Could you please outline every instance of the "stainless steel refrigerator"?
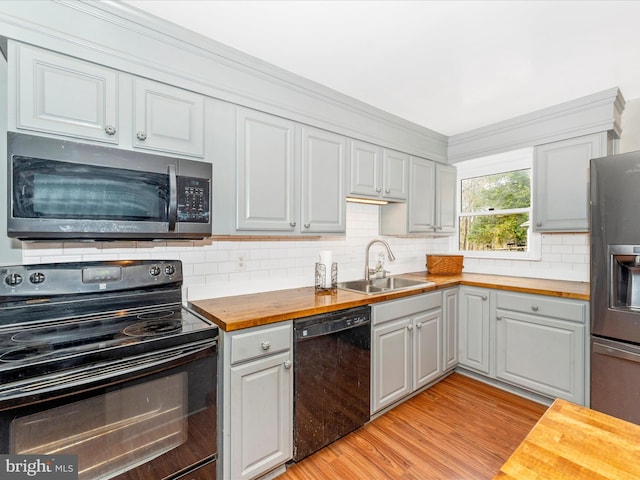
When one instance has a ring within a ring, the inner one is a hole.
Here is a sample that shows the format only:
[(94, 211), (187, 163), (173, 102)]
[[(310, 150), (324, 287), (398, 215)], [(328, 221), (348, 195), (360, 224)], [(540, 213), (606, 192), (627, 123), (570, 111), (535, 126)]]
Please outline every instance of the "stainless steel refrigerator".
[(640, 151), (591, 160), (590, 176), (591, 206), (591, 278), (590, 295), (591, 329), (591, 408), (635, 423), (640, 424)]

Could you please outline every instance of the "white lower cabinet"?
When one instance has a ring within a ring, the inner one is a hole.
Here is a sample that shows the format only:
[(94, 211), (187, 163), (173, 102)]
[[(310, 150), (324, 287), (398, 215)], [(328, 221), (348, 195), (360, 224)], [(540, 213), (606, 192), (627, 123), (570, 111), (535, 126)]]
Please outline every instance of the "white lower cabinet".
[(434, 381), (442, 375), (441, 337), (442, 333), (442, 292), (434, 292), (372, 305), (372, 391), (371, 414), (375, 413), (399, 400), (417, 389)]
[(490, 303), (491, 291), (487, 289), (462, 286), (459, 291), (460, 299), (459, 324), (459, 364), (483, 374), (490, 374)]
[(274, 326), (258, 327), (224, 335), (223, 343), (224, 367), (222, 418), (222, 479), (247, 480), (256, 478), (283, 464), (292, 458), (293, 381), (292, 322), (287, 322)]
[(559, 300), (533, 295), (503, 293), (496, 294), (496, 345), (497, 349), (496, 364), (496, 377), (500, 379), (554, 398), (558, 397), (580, 404), (585, 404), (585, 372), (586, 354), (585, 349), (587, 306), (586, 302), (566, 300)]
[(443, 299), (443, 320), (442, 343), (442, 367), (445, 372), (453, 369), (457, 366), (459, 361), (458, 348), (458, 333), (459, 289), (456, 287), (442, 291)]
[(460, 290), (459, 333), (459, 366), (480, 374), (550, 398), (561, 398), (583, 405), (588, 405), (588, 302), (549, 296), (510, 292), (499, 290), (462, 286)]

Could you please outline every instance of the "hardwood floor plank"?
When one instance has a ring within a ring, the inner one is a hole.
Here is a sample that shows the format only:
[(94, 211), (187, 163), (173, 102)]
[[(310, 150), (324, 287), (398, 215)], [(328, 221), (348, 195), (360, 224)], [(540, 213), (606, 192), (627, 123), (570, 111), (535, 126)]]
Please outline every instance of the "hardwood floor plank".
[(454, 373), (434, 386), (300, 462), (290, 466), (286, 472), (279, 476), (277, 480), (345, 480), (350, 479), (385, 480), (393, 479), (410, 480), (473, 480), (491, 479), (546, 410), (546, 406), (514, 395), (460, 374)]

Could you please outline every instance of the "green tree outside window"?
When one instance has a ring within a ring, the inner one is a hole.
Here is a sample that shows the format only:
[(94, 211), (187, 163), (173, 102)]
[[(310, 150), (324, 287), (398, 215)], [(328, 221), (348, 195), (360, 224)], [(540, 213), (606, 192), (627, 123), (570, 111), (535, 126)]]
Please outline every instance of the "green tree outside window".
[(475, 251), (527, 251), (531, 192), (530, 169), (526, 169), (497, 174), (465, 179), (461, 181), (461, 214), (459, 220), (460, 250)]

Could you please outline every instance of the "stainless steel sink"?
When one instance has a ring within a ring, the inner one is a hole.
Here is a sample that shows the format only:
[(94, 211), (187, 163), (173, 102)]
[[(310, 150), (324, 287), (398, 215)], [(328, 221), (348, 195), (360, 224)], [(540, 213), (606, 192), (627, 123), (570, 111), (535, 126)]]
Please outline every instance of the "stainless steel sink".
[(386, 292), (390, 292), (414, 288), (420, 288), (434, 285), (434, 282), (415, 280), (393, 277), (381, 278), (383, 279), (357, 280), (342, 282), (337, 283), (338, 288), (368, 295)]

